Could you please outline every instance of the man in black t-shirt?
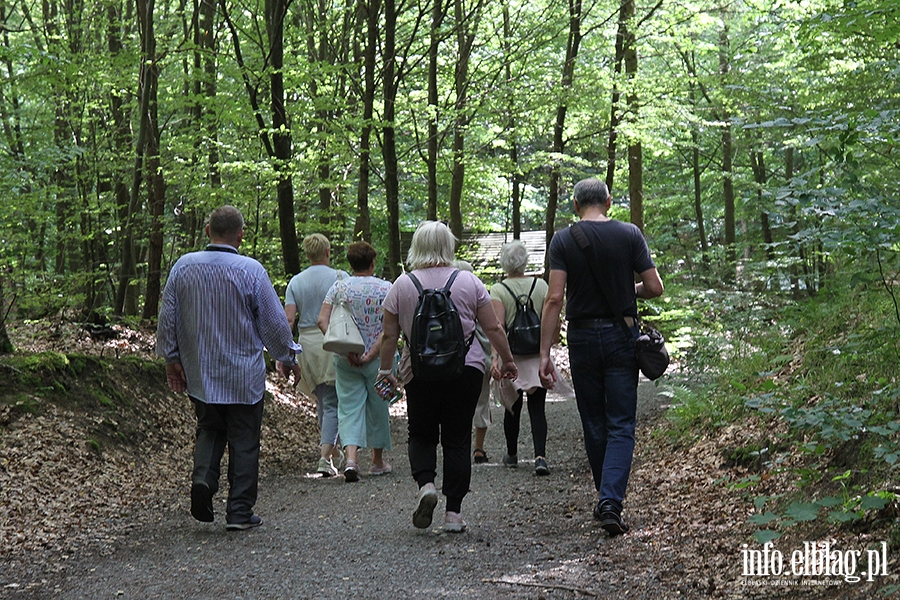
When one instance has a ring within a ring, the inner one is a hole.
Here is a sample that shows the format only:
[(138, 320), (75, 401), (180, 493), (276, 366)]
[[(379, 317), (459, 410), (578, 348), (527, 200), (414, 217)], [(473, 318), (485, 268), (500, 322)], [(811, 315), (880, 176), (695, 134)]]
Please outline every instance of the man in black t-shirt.
[[(633, 349), (633, 339), (638, 336), (636, 298), (653, 298), (663, 294), (663, 285), (641, 231), (635, 225), (609, 219), (610, 196), (606, 184), (596, 179), (585, 179), (576, 184), (573, 191), (575, 212), (580, 216), (580, 225), (591, 244), (591, 259), (579, 248), (569, 229), (559, 231), (551, 241), (549, 249), (549, 290), (543, 306), (540, 374), (544, 387), (552, 388), (555, 380), (550, 354), (564, 298), (568, 323), (568, 344), (571, 372), (584, 432), (585, 446), (599, 498), (593, 513), (610, 536), (624, 533), (629, 529), (621, 517), (623, 500), (631, 468), (635, 439), (638, 370)], [(603, 274), (613, 297), (608, 300), (594, 275), (595, 270)], [(628, 337), (617, 321), (617, 311), (609, 302), (616, 303), (631, 331)], [(634, 273), (639, 274), (640, 282), (635, 284)], [(588, 260), (597, 261), (593, 270)]]

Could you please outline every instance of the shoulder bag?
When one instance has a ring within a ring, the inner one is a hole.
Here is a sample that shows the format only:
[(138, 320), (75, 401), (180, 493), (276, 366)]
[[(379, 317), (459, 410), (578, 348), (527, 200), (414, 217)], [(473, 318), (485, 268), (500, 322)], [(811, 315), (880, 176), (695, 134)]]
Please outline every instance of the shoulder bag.
[(322, 349), (344, 356), (351, 353), (362, 354), (365, 350), (365, 344), (350, 309), (342, 278), (339, 274), (338, 294), (334, 297), (338, 300), (333, 306), (329, 322), (322, 345)]

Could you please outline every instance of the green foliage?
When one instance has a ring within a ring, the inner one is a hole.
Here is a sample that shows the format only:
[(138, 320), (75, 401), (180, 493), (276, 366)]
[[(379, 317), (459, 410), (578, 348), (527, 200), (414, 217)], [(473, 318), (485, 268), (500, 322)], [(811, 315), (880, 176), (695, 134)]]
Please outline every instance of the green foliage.
[(13, 405), (19, 411), (30, 414), (37, 414), (41, 403), (39, 399), (27, 394), (20, 394), (14, 402)]

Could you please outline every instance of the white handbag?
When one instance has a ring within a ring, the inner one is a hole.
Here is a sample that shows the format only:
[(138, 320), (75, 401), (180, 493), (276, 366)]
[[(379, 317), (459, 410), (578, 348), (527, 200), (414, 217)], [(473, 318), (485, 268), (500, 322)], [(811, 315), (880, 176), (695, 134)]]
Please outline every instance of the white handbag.
[[(328, 326), (324, 337), (322, 349), (344, 356), (350, 353), (362, 354), (365, 350), (365, 344), (352, 315), (343, 285), (339, 285), (337, 297), (339, 300), (333, 306)], [(339, 283), (343, 282), (339, 275)]]

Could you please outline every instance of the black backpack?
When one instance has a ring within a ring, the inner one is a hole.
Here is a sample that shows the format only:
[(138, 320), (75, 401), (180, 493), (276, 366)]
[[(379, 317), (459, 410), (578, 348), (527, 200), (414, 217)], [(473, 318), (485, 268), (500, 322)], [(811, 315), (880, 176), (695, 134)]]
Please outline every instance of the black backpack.
[(460, 317), (451, 297), (450, 287), (459, 273), (456, 269), (442, 289), (423, 289), (422, 285), (412, 273), (407, 274), (418, 290), (419, 296), (413, 319), (409, 346), (414, 377), (422, 381), (447, 381), (459, 377), (463, 371), (468, 351), (474, 337), (474, 332), (466, 343)]
[(507, 337), (511, 352), (515, 355), (528, 355), (540, 353), (541, 326), (540, 317), (535, 310), (531, 296), (535, 287), (537, 279), (533, 279), (531, 288), (527, 296), (523, 295), (517, 296), (505, 283), (500, 282), (512, 295), (516, 305), (516, 312), (512, 322), (507, 331)]

